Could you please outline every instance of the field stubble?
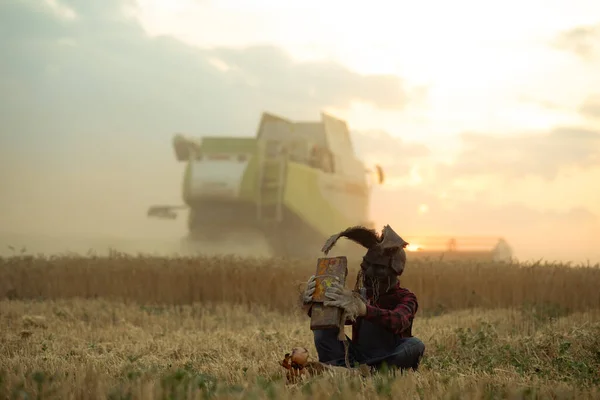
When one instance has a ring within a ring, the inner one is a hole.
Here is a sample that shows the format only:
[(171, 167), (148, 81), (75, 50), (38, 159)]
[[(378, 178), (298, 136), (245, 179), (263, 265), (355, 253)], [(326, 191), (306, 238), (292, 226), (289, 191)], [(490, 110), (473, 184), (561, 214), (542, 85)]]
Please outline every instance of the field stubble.
[[(407, 398), (488, 398), (501, 397), (534, 398), (535, 394), (566, 398), (598, 398), (600, 394), (600, 269), (555, 265), (502, 265), (425, 261), (409, 263), (401, 283), (415, 292), (421, 303), (413, 331), (428, 346), (420, 371), (396, 378), (383, 376), (367, 379), (328, 376), (291, 388), (285, 388), (280, 360), (294, 345), (306, 346), (314, 358), (315, 354), (308, 318), (298, 311), (299, 291), (316, 266), (314, 260), (244, 259), (235, 257), (189, 258), (133, 257), (115, 254), (111, 257), (36, 257), (24, 256), (0, 259), (0, 378), (0, 396), (10, 397), (20, 390), (32, 394), (48, 390), (59, 398), (185, 398), (194, 389), (195, 397), (248, 398), (310, 397), (315, 398), (358, 398), (389, 397), (393, 392)], [(351, 268), (347, 286), (353, 285), (356, 268)]]

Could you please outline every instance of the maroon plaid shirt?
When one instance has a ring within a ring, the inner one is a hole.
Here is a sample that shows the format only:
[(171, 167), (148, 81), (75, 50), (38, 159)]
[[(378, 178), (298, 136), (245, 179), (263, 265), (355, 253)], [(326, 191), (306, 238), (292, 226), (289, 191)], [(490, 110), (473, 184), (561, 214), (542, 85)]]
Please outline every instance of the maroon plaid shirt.
[(412, 337), (412, 328), (413, 320), (418, 309), (418, 303), (415, 294), (407, 289), (402, 288), (398, 282), (394, 287), (387, 292), (379, 296), (378, 301), (374, 304), (367, 304), (367, 314), (362, 317), (358, 317), (354, 323), (347, 321), (345, 325), (352, 325), (352, 341), (357, 342), (361, 320), (364, 319), (381, 326), (399, 336), (403, 338)]

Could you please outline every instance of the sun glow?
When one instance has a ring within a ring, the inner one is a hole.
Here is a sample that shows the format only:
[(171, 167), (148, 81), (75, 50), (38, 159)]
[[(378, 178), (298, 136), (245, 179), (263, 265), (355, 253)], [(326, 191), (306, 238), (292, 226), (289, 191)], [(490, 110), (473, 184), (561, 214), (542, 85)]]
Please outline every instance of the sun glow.
[(410, 252), (421, 250), (422, 248), (422, 246), (418, 244), (409, 244), (406, 248), (407, 251), (412, 251)]

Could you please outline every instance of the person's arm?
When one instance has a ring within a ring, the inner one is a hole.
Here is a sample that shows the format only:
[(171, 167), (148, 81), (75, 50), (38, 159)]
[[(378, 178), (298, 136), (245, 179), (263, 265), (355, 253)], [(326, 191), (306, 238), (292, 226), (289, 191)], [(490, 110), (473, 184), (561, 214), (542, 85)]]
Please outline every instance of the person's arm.
[(409, 328), (412, 323), (418, 307), (418, 303), (415, 295), (409, 292), (402, 296), (397, 306), (391, 310), (384, 309), (371, 305), (367, 305), (367, 311), (364, 317), (365, 319), (382, 326), (395, 334), (400, 334), (405, 330)]

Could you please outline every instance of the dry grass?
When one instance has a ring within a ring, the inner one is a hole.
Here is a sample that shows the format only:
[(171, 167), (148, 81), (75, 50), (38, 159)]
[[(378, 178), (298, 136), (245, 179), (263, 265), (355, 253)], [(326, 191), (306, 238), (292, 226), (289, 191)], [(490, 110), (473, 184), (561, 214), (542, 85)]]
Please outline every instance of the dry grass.
[(36, 379), (44, 382), (43, 390), (59, 398), (162, 398), (165, 390), (182, 390), (193, 381), (197, 396), (211, 393), (222, 398), (256, 397), (302, 397), (310, 394), (316, 399), (342, 395), (346, 398), (386, 397), (390, 393), (402, 393), (405, 398), (444, 398), (453, 393), (465, 398), (479, 398), (484, 394), (526, 390), (579, 398), (592, 398), (600, 394), (593, 386), (600, 384), (600, 318), (595, 313), (580, 313), (562, 318), (542, 320), (528, 313), (506, 310), (485, 311), (474, 310), (418, 319), (414, 331), (428, 346), (420, 372), (394, 378), (384, 376), (374, 379), (323, 377), (302, 386), (285, 388), (281, 367), (277, 364), (294, 345), (304, 345), (315, 355), (308, 319), (298, 315), (282, 314), (257, 307), (199, 304), (159, 308), (97, 300), (37, 301), (1, 301), (0, 342), (0, 368), (5, 374), (0, 393), (9, 395), (16, 387), (35, 395)]
[[(228, 302), (236, 304), (259, 304), (285, 313), (295, 308), (300, 288), (316, 268), (316, 260), (295, 260), (225, 257), (138, 257), (116, 254), (111, 257), (22, 257), (0, 258), (0, 298), (24, 299), (100, 298), (162, 304), (190, 304), (196, 302)], [(600, 307), (600, 267), (573, 267), (559, 264), (537, 265), (507, 265), (487, 263), (409, 261), (401, 282), (417, 294), (422, 314), (437, 313), (474, 307), (493, 308), (519, 307), (534, 304), (557, 308), (557, 312), (579, 311)], [(348, 287), (353, 285), (357, 270), (355, 262), (350, 268)]]
[(428, 347), (420, 371), (393, 378), (385, 375), (367, 379), (325, 376), (299, 386), (285, 387), (279, 362), (290, 348), (300, 344), (316, 355), (308, 320), (296, 307), (296, 291), (314, 269), (315, 261), (243, 260), (231, 257), (211, 258), (134, 258), (115, 255), (111, 258), (77, 257), (42, 258), (23, 257), (0, 260), (0, 299), (0, 334), (0, 398), (32, 398), (42, 392), (47, 398), (102, 399), (205, 398), (388, 398), (393, 394), (412, 399), (463, 398), (596, 398), (600, 397), (600, 269), (594, 268), (573, 268), (566, 266), (506, 266), (479, 264), (410, 263), (402, 284), (417, 292), (422, 306), (413, 331)]

